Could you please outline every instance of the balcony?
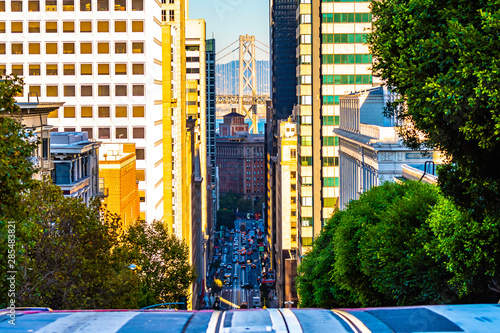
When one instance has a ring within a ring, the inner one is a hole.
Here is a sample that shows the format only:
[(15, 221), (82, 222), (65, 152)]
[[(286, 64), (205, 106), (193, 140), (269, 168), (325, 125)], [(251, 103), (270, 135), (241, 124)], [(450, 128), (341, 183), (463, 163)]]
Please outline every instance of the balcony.
[(109, 188), (107, 188), (105, 187), (105, 183), (104, 178), (99, 178), (99, 185), (98, 192), (97, 196), (101, 198), (105, 198), (108, 197), (109, 193)]

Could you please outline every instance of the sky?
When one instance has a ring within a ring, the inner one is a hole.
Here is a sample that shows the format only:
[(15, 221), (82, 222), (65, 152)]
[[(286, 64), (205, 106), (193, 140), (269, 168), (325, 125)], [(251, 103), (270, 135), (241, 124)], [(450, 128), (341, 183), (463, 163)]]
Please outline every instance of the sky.
[[(205, 19), (206, 23), (206, 39), (212, 38), (212, 33), (216, 40), (216, 49), (218, 53), (233, 42), (239, 39), (239, 35), (255, 35), (257, 40), (265, 45), (269, 45), (269, 0), (189, 0), (189, 18), (194, 19)], [(224, 62), (238, 59), (238, 53), (234, 52), (220, 61)], [(238, 47), (238, 43), (217, 55), (218, 59)], [(268, 59), (267, 54), (257, 50), (257, 60)], [(256, 46), (264, 48), (261, 43), (256, 43)]]

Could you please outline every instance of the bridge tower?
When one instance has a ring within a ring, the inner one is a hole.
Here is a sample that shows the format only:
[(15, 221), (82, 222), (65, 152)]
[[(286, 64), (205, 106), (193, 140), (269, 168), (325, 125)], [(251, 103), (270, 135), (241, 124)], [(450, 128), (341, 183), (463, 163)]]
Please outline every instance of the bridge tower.
[(250, 119), (252, 123), (249, 131), (255, 134), (258, 134), (258, 120), (257, 105), (254, 103), (248, 103), (249, 99), (243, 97), (248, 96), (256, 97), (257, 93), (257, 70), (255, 60), (255, 36), (245, 35), (246, 36), (240, 35), (239, 40), (239, 87), (238, 110), (240, 114), (244, 115)]

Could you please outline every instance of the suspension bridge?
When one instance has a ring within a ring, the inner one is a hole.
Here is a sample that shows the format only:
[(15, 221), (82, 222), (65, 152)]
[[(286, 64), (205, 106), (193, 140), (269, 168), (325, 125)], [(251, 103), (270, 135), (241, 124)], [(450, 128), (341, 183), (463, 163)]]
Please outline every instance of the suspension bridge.
[[(237, 105), (237, 112), (251, 121), (250, 132), (258, 134), (258, 124), (259, 116), (257, 110), (257, 105), (265, 105), (270, 99), (270, 95), (257, 95), (257, 88), (256, 48), (257, 49), (269, 55), (269, 47), (256, 39), (254, 35), (241, 35), (238, 39), (223, 49), (216, 53), (216, 62), (219, 62), (230, 55), (234, 55), (235, 51), (239, 53), (238, 86), (238, 95), (216, 95), (216, 104), (221, 105)], [(231, 50), (235, 45), (236, 47)]]

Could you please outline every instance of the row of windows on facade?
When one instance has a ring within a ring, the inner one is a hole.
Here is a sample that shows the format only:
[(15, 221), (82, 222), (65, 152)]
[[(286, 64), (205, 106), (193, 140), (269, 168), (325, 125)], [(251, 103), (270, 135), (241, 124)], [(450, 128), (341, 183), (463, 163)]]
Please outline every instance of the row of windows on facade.
[[(337, 85), (342, 84), (372, 84), (372, 74), (362, 74), (358, 75), (352, 74), (342, 74), (340, 75), (322, 75), (322, 81), (324, 85), (335, 84)], [(298, 84), (309, 85), (312, 83), (312, 75), (302, 75), (298, 77)]]
[[(340, 116), (322, 116), (322, 125), (327, 126), (339, 126), (340, 122)], [(298, 120), (299, 120), (299, 125), (312, 125), (312, 116), (300, 116)]]
[[(10, 50), (12, 55), (20, 55), (24, 54), (24, 42), (12, 42)], [(75, 46), (79, 43), (69, 42), (62, 42), (62, 54), (75, 54), (76, 50)], [(28, 42), (28, 54), (42, 54), (41, 46), (44, 44), (36, 42)], [(93, 42), (80, 42), (80, 54), (93, 54)], [(97, 42), (97, 54), (110, 54), (110, 42)], [(114, 42), (114, 54), (127, 54), (127, 42)], [(136, 54), (144, 54), (144, 42), (131, 42), (131, 53)], [(58, 42), (47, 42), (45, 45), (45, 54), (58, 54)], [(0, 54), (6, 54), (7, 48), (5, 43), (0, 43)]]
[[(253, 177), (253, 181), (264, 180), (263, 177)], [(252, 180), (251, 177), (247, 177), (246, 179), (247, 181), (251, 181)], [(257, 183), (256, 187), (258, 185)]]
[[(335, 208), (337, 203), (337, 198), (323, 198), (323, 207), (326, 208)], [(303, 207), (307, 207), (312, 206), (312, 197), (302, 197), (301, 204)]]
[[(55, 76), (59, 75), (59, 64), (45, 64), (45, 75), (50, 76)], [(41, 64), (28, 64), (28, 76), (41, 76)], [(76, 75), (76, 68), (75, 64), (63, 64), (62, 75), (72, 76)], [(114, 65), (114, 75), (127, 75), (128, 67), (126, 63)], [(25, 76), (24, 68), (24, 64), (12, 64), (10, 73), (20, 76)], [(80, 64), (80, 75), (93, 75), (93, 71), (94, 67), (93, 64)], [(97, 75), (110, 75), (110, 64), (97, 64)], [(139, 63), (135, 63), (131, 66), (133, 75), (144, 75), (144, 64)], [(7, 66), (4, 64), (0, 64), (0, 70), (2, 73), (7, 72)]]
[[(79, 32), (84, 34), (96, 31), (100, 33), (110, 33), (110, 21), (104, 20), (105, 21), (98, 20), (100, 21), (79, 21)], [(59, 21), (45, 21), (45, 33), (51, 34), (60, 31), (64, 33), (75, 33), (76, 31), (75, 25), (76, 25), (75, 21), (62, 21), (62, 28), (59, 28)], [(25, 26), (23, 21), (12, 21), (10, 24), (10, 33), (22, 33), (26, 31)], [(41, 33), (41, 21), (26, 21), (28, 33)], [(116, 33), (127, 32), (127, 21), (123, 20), (114, 21), (114, 32)], [(131, 20), (131, 32), (144, 32), (144, 21), (140, 20)], [(0, 21), (0, 33), (6, 33), (6, 21)], [(94, 27), (94, 22), (96, 23)]]
[[(339, 166), (339, 160), (338, 156), (334, 156), (332, 157), (323, 157), (322, 160), (322, 166), (328, 167), (329, 166)], [(298, 159), (300, 160), (300, 165), (303, 166), (312, 166), (313, 164), (312, 156), (302, 156)]]
[[(42, 94), (41, 86), (37, 85), (31, 85), (27, 88), (29, 93), (35, 93), (39, 96), (52, 97), (59, 97), (59, 85), (47, 85), (46, 87), (45, 94)], [(116, 84), (114, 87), (114, 96), (117, 97), (129, 96), (128, 85), (120, 84)], [(95, 93), (93, 85), (80, 85), (80, 97), (93, 97)], [(76, 97), (76, 85), (63, 85), (62, 88), (64, 97)], [(110, 97), (110, 85), (97, 85), (97, 96), (102, 97)], [(145, 89), (144, 85), (132, 85), (132, 96), (140, 97), (145, 96)]]
[[(33, 12), (38, 12), (44, 9), (47, 12), (54, 12), (60, 10), (70, 12), (72, 12), (78, 9), (82, 12), (88, 12), (93, 10), (92, 0), (82, 0), (78, 1), (72, 0), (44, 0), (45, 6), (43, 6), (43, 2), (39, 0), (31, 0), (27, 1), (11, 0), (10, 3), (10, 8), (6, 6), (6, 1), (0, 1), (0, 12), (5, 12), (7, 8), (12, 12), (20, 12), (24, 11)], [(111, 6), (114, 6), (114, 11), (125, 11), (130, 8), (133, 11), (144, 11), (144, 0), (111, 0)], [(110, 11), (110, 0), (97, 0), (97, 11)], [(23, 2), (28, 4), (23, 9)]]
[[(262, 171), (254, 171), (253, 174), (255, 175), (264, 174), (264, 172)], [(247, 175), (251, 175), (252, 174), (251, 171), (247, 171), (246, 173)]]
[[(97, 130), (97, 139), (104, 139), (108, 140), (111, 139), (111, 128), (107, 127), (99, 127)], [(128, 127), (116, 127), (115, 130), (115, 139), (128, 139)], [(132, 127), (132, 139), (145, 139), (145, 129), (142, 127)], [(82, 132), (87, 132), (89, 140), (94, 138), (93, 128), (91, 127), (87, 128), (83, 127), (81, 129)], [(64, 128), (64, 132), (75, 132), (77, 128)], [(50, 132), (58, 132), (58, 129), (54, 129)]]
[[(96, 117), (101, 118), (111, 118), (111, 106), (98, 106), (96, 115), (94, 112), (95, 108), (92, 106), (80, 106), (79, 109), (79, 114), (78, 114), (80, 118), (92, 118)], [(114, 107), (114, 112), (113, 116), (116, 118), (127, 118), (130, 116), (129, 107), (125, 105), (118, 105)], [(142, 105), (133, 105), (132, 108), (131, 116), (135, 118), (141, 118), (145, 117), (145, 107)], [(72, 106), (65, 106), (61, 115), (65, 118), (76, 118), (76, 107)], [(59, 110), (50, 113), (49, 118), (59, 118)]]
[[(340, 103), (340, 99), (341, 95), (323, 95), (322, 98), (322, 105), (339, 105)], [(312, 98), (309, 94), (305, 96), (298, 96), (298, 100), (300, 105), (312, 105)], [(356, 83), (359, 84), (364, 84), (368, 85), (368, 83)], [(350, 78), (346, 78), (347, 82), (351, 79)], [(350, 75), (345, 75), (348, 76)]]

